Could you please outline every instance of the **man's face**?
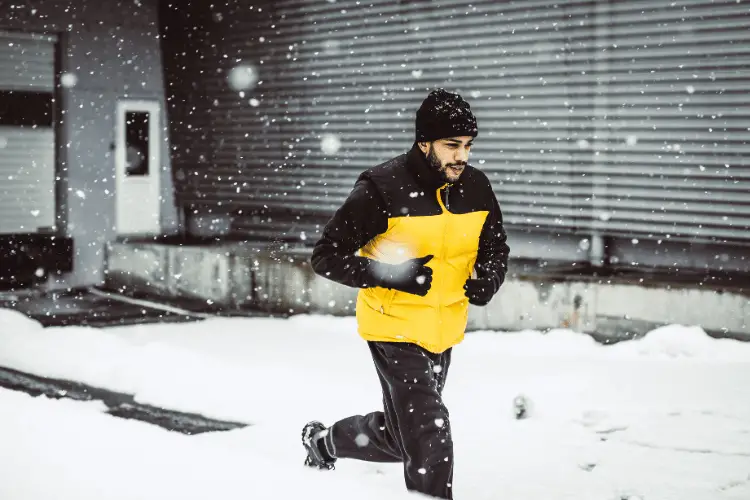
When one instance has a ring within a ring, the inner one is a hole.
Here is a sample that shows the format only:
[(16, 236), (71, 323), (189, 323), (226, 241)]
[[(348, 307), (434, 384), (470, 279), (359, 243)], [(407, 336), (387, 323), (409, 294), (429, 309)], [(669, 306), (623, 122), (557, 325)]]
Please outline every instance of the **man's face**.
[(470, 150), (473, 144), (473, 137), (469, 136), (460, 136), (441, 139), (431, 142), (418, 143), (418, 145), (425, 155), (430, 166), (439, 172), (444, 182), (453, 183), (458, 180), (467, 164)]

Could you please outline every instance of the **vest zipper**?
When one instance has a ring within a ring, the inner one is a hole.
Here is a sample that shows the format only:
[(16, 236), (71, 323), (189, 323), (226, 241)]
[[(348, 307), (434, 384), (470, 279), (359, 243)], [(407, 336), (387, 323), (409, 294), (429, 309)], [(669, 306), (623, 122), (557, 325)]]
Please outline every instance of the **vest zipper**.
[[(438, 291), (438, 309), (437, 336), (437, 343), (439, 346), (443, 346), (443, 337), (442, 333), (443, 327), (443, 316), (442, 297)], [(449, 213), (449, 206), (448, 197), (450, 186), (450, 184), (444, 185), (445, 197), (445, 202), (442, 207), (444, 210), (443, 217), (447, 217), (447, 213)], [(445, 225), (443, 228), (443, 235), (440, 253), (441, 262), (445, 262), (445, 254), (446, 236)], [(440, 190), (438, 190), (438, 201), (441, 202)], [(440, 289), (442, 283), (440, 283), (437, 288)]]
[(446, 185), (445, 190), (445, 206), (447, 210), (450, 210), (449, 195), (450, 189), (450, 185)]

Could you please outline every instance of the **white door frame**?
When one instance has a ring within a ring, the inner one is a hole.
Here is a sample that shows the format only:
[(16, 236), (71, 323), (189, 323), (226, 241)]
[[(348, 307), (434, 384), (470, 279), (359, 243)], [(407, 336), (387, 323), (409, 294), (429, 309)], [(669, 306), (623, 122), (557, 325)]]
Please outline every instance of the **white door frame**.
[[(116, 102), (115, 145), (115, 231), (117, 235), (158, 235), (161, 231), (161, 146), (162, 142), (161, 111), (160, 101), (154, 100), (135, 100), (123, 99)], [(149, 171), (147, 175), (137, 176), (126, 176), (126, 112), (149, 112), (148, 141)]]

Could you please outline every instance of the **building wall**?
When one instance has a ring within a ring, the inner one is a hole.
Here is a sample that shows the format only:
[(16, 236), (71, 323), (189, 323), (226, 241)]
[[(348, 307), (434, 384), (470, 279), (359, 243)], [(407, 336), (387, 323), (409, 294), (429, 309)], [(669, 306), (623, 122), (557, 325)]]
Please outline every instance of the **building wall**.
[(75, 75), (75, 85), (61, 87), (58, 120), (58, 226), (63, 234), (74, 237), (75, 257), (73, 273), (51, 279), (52, 286), (75, 286), (102, 282), (106, 243), (116, 237), (114, 229), (115, 205), (115, 172), (114, 153), (116, 104), (119, 99), (137, 99), (156, 100), (161, 103), (164, 138), (161, 148), (162, 228), (164, 233), (174, 232), (178, 226), (174, 202), (167, 130), (163, 72), (158, 24), (158, 0), (138, 0), (127, 2), (112, 0), (37, 0), (30, 2), (0, 0), (0, 30), (54, 34), (59, 36), (60, 72)]
[[(248, 238), (308, 245), (316, 240), (327, 219), (347, 195), (360, 172), (405, 151), (413, 141), (413, 112), (430, 89), (441, 85), (464, 94), (478, 115), (480, 133), (471, 158), (491, 178), (503, 210), (513, 257), (571, 263), (571, 274), (578, 274), (581, 267), (648, 270), (657, 266), (678, 274), (699, 271), (750, 271), (750, 197), (747, 131), (742, 119), (750, 110), (742, 95), (749, 52), (747, 7), (732, 0), (622, 2), (577, 0), (474, 3), (438, 0), (428, 2), (280, 0), (241, 5), (237, 3), (174, 5), (167, 21), (176, 37), (164, 51), (178, 68), (168, 88), (177, 103), (194, 98), (179, 127), (179, 198), (202, 223), (188, 224), (204, 231), (225, 230)], [(257, 74), (257, 85), (232, 88), (230, 74), (250, 65)], [(186, 27), (198, 20), (202, 26), (200, 37)]]

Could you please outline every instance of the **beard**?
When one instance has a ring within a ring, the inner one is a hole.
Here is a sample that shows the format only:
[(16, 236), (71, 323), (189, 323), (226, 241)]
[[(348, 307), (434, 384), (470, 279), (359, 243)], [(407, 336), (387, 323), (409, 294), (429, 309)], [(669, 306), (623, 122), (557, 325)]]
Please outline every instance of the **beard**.
[(458, 178), (451, 179), (448, 175), (447, 170), (448, 167), (457, 167), (462, 169), (467, 165), (464, 163), (459, 163), (453, 164), (449, 163), (444, 165), (435, 153), (435, 148), (430, 145), (430, 149), (426, 157), (426, 159), (430, 167), (438, 173), (442, 182), (450, 184), (457, 182)]

